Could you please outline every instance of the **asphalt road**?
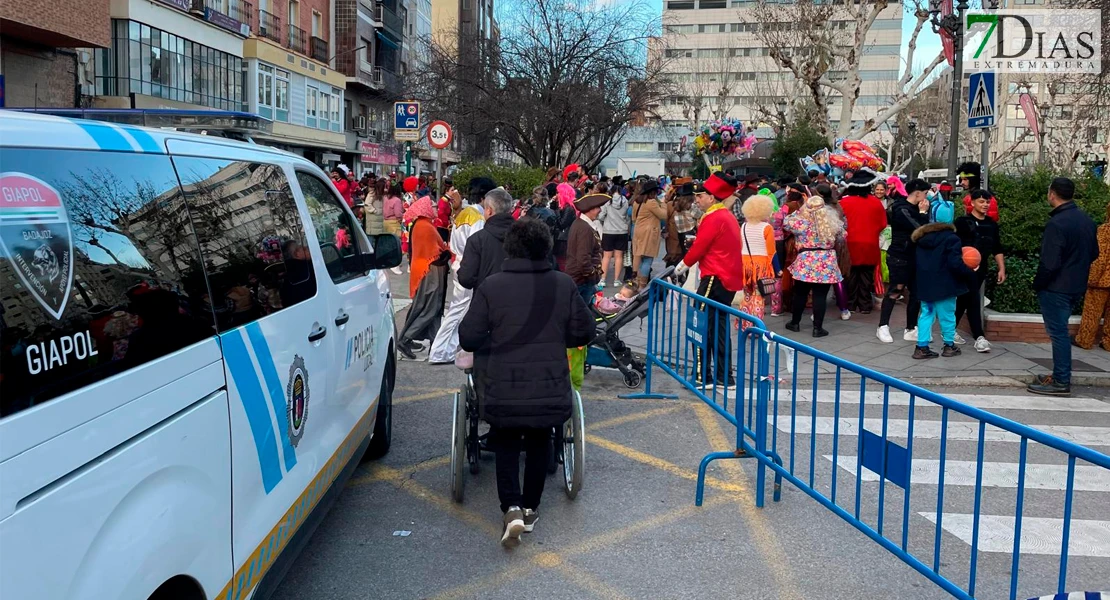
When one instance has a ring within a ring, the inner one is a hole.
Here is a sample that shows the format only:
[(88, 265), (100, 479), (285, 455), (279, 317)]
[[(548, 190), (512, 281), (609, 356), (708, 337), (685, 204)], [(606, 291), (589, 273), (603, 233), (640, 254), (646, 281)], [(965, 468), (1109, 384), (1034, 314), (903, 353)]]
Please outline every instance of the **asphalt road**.
[[(464, 504), (450, 501), (448, 463), (452, 394), (464, 377), (454, 367), (402, 361), (395, 401), (393, 449), (383, 460), (361, 466), (277, 591), (277, 599), (536, 598), (888, 598), (941, 599), (950, 595), (787, 482), (780, 503), (771, 502), (769, 476), (766, 507), (754, 505), (755, 463), (750, 459), (719, 461), (710, 466), (705, 505), (694, 507), (694, 481), (699, 460), (709, 451), (733, 449), (734, 428), (700, 401), (684, 392), (679, 400), (620, 400), (617, 395), (626, 391), (615, 371), (596, 370), (587, 377), (584, 393), (587, 434), (585, 487), (574, 502), (564, 497), (560, 473), (549, 477), (536, 530), (514, 551), (499, 546), (500, 518), (490, 456), (485, 458), (478, 476), (468, 475)], [(1081, 543), (1074, 523), (1068, 590), (1110, 590), (1110, 493), (1105, 474), (1078, 474), (1074, 519), (1085, 521)], [(1060, 520), (1059, 482), (1038, 469), (1041, 488), (1026, 492), (1018, 599), (1055, 593), (1059, 554), (1051, 548), (1052, 519)], [(1010, 390), (961, 388), (952, 392), (991, 395), (999, 414), (1038, 426), (1065, 426), (1070, 435), (1098, 435), (1110, 425), (1108, 390), (1076, 390), (1091, 400), (1032, 409)], [(915, 460), (907, 541), (910, 552), (932, 565), (935, 525), (924, 513), (936, 513), (938, 485), (927, 477), (940, 445), (926, 434), (940, 412), (919, 407), (915, 416)], [(962, 515), (970, 514), (975, 481), (947, 467), (939, 572), (966, 587), (970, 545)], [(833, 436), (821, 428), (833, 422), (835, 404), (819, 397), (816, 407), (800, 394), (795, 413), (795, 473), (809, 479), (810, 428), (818, 432), (813, 446), (815, 489), (830, 494)], [(1009, 598), (1010, 553), (992, 551), (1006, 544), (1000, 520), (984, 521), (979, 553), (977, 597)], [(855, 501), (855, 428), (839, 430), (837, 504), (852, 512)], [(1001, 474), (984, 482), (983, 515), (1013, 518), (1014, 489)], [(902, 488), (886, 483), (883, 533), (900, 545), (903, 503)], [(864, 521), (876, 527), (879, 483), (863, 472), (860, 495)], [(1017, 443), (1001, 440), (986, 443), (988, 463), (1016, 462)], [(975, 461), (975, 442), (949, 439), (948, 461)], [(786, 458), (790, 435), (788, 402), (779, 407), (777, 447)], [(1057, 466), (1061, 461), (1031, 445), (1029, 462)], [(859, 403), (842, 405), (841, 418), (858, 418)], [(892, 404), (889, 418), (906, 420), (908, 407)], [(881, 416), (881, 403), (867, 402), (865, 419)], [(1110, 435), (1095, 448), (1106, 453)]]

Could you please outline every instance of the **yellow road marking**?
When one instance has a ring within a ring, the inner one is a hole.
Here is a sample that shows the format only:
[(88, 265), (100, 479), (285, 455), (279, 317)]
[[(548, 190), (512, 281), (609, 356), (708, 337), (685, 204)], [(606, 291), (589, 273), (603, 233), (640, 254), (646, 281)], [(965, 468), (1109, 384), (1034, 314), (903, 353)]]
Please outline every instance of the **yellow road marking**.
[[(346, 487), (357, 487), (376, 482), (391, 481), (397, 478), (390, 471), (385, 471), (379, 465), (375, 465), (364, 475), (353, 477), (348, 480)], [(397, 472), (411, 474), (432, 469), (449, 464), (450, 460), (450, 455), (445, 455), (424, 461), (402, 469), (398, 469)]]
[[(586, 441), (616, 453), (630, 459), (647, 465), (690, 481), (696, 481), (697, 477), (696, 471), (684, 468), (654, 456), (639, 451), (624, 445), (593, 435), (587, 435)], [(705, 484), (718, 489), (743, 494), (747, 494), (747, 489), (742, 485), (727, 482), (707, 476)]]
[[(760, 508), (755, 507), (753, 493), (745, 488), (741, 491), (744, 498), (739, 504), (740, 510), (755, 542), (758, 550), (763, 557), (765, 566), (770, 572), (778, 590), (777, 598), (803, 598), (789, 565), (789, 560), (771, 529)], [(719, 416), (703, 403), (696, 403), (694, 408), (697, 418), (713, 450), (735, 450), (735, 440), (729, 440), (721, 430)], [(726, 459), (717, 463), (733, 478), (740, 479), (744, 474), (737, 460)]]
[(502, 532), (502, 527), (475, 512), (468, 510), (453, 502), (449, 498), (435, 492), (410, 478), (405, 471), (383, 466), (377, 466), (375, 470), (379, 472), (381, 480), (389, 482), (399, 489), (428, 502), (440, 510), (482, 530), (486, 534), (499, 538)]
[(458, 388), (437, 388), (425, 393), (413, 395), (394, 398), (393, 403), (394, 405), (423, 400), (445, 397), (449, 396), (455, 392), (459, 391)]
[(683, 408), (683, 404), (675, 404), (675, 405), (644, 411), (616, 417), (598, 422), (587, 426), (587, 430), (594, 430), (617, 426), (666, 414), (678, 411)]
[(561, 562), (554, 569), (572, 582), (587, 591), (592, 592), (595, 596), (609, 600), (630, 600), (630, 597), (624, 594), (609, 584), (599, 579), (583, 569), (579, 569)]

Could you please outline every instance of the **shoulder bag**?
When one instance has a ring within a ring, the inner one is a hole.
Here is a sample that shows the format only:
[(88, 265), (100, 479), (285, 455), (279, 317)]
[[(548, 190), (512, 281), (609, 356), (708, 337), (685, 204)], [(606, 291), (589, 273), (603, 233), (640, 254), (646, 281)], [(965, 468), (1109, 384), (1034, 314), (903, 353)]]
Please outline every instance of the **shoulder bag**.
[[(776, 281), (775, 277), (764, 277), (756, 279), (756, 289), (760, 296), (766, 297), (772, 295), (775, 289)], [(746, 247), (754, 265), (754, 256), (751, 251), (750, 245), (746, 231), (746, 227), (742, 224), (741, 229), (742, 236)]]

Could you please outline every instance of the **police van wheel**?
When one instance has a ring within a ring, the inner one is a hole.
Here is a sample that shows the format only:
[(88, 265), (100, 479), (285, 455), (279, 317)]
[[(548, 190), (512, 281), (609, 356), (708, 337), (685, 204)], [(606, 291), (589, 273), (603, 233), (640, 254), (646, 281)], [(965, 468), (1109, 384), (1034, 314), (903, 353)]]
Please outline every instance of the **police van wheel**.
[(383, 374), (377, 412), (377, 417), (372, 438), (365, 455), (366, 459), (377, 459), (387, 454), (391, 446), (392, 428), (392, 406), (393, 382), (395, 374), (392, 357), (387, 362)]
[(467, 432), (467, 419), (465, 401), (460, 393), (454, 393), (450, 462), (451, 468), (451, 495), (454, 502), (461, 503), (463, 499), (464, 479), (464, 469), (467, 462), (466, 442)]
[(584, 420), (582, 402), (580, 394), (575, 390), (573, 401), (571, 418), (563, 424), (563, 456), (564, 488), (568, 498), (574, 500), (582, 488), (584, 476)]

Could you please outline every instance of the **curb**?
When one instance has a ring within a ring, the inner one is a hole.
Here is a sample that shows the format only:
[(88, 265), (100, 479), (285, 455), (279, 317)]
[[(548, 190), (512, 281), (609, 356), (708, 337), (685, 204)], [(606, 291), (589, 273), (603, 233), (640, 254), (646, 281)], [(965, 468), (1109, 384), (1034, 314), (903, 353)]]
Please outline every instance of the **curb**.
[[(1023, 377), (1000, 376), (967, 376), (935, 377), (920, 377), (904, 376), (894, 373), (884, 373), (889, 376), (920, 387), (933, 386), (964, 387), (993, 387), (1024, 388), (1033, 381), (1033, 373)], [(1110, 386), (1110, 373), (1102, 374), (1085, 374), (1073, 373), (1071, 384), (1079, 386)], [(835, 376), (820, 376), (816, 379), (822, 383), (835, 382)], [(813, 377), (797, 379), (798, 385), (812, 385)], [(791, 384), (792, 379), (784, 378), (787, 384)]]

